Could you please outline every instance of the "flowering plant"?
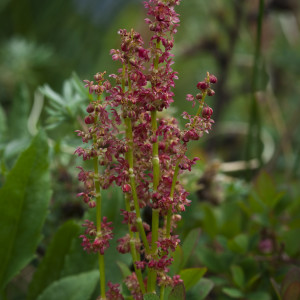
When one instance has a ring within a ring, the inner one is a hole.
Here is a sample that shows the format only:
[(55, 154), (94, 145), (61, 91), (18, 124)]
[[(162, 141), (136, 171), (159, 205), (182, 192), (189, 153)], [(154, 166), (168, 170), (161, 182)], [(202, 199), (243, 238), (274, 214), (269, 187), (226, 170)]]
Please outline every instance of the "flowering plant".
[[(121, 63), (121, 67), (116, 74), (109, 75), (110, 81), (105, 76), (105, 72), (96, 74), (93, 81), (85, 80), (86, 86), (93, 97), (86, 109), (88, 114), (85, 118), (86, 130), (77, 132), (86, 147), (78, 147), (75, 152), (85, 160), (92, 160), (93, 170), (84, 170), (81, 166), (78, 178), (84, 185), (84, 191), (79, 194), (90, 207), (96, 209), (96, 223), (86, 219), (84, 224), (85, 232), (81, 235), (83, 248), (88, 252), (99, 253), (99, 262), (101, 295), (99, 299), (124, 299), (118, 284), (109, 283), (106, 291), (104, 256), (113, 235), (112, 223), (101, 213), (101, 191), (115, 185), (121, 188), (124, 194), (124, 208), (120, 210), (124, 222), (128, 227), (128, 234), (118, 240), (117, 250), (121, 253), (131, 253), (134, 271), (124, 281), (134, 299), (142, 299), (146, 293), (156, 293), (157, 285), (160, 289), (160, 296), (163, 300), (165, 287), (173, 287), (183, 282), (178, 274), (172, 277), (167, 274), (173, 259), (172, 255), (180, 241), (175, 232), (176, 225), (181, 218), (180, 214), (191, 203), (187, 198), (188, 194), (178, 179), (179, 175), (190, 170), (199, 158), (189, 159), (186, 155), (188, 143), (192, 140), (197, 140), (210, 130), (213, 122), (211, 118), (213, 111), (205, 102), (206, 97), (215, 95), (210, 85), (217, 82), (216, 77), (208, 73), (205, 79), (197, 84), (198, 93), (194, 96), (188, 93), (186, 99), (199, 107), (194, 116), (184, 112), (182, 117), (187, 120), (184, 131), (180, 129), (177, 120), (172, 117), (161, 117), (158, 113), (168, 108), (173, 101), (173, 94), (172, 90), (177, 74), (172, 68), (173, 60), (172, 50), (176, 31), (179, 24), (179, 15), (174, 11), (180, 0), (148, 0), (144, 4), (150, 18), (145, 19), (152, 34), (148, 49), (144, 44), (141, 35), (132, 29), (128, 31), (124, 29), (119, 30), (121, 41), (120, 49), (111, 49), (112, 59)], [(143, 220), (141, 211), (147, 207), (152, 210), (151, 225)]]

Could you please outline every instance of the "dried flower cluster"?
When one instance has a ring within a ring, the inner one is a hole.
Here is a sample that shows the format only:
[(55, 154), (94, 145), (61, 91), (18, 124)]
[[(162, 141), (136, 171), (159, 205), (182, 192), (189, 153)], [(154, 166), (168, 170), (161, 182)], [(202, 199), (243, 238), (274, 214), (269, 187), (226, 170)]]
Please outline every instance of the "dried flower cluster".
[[(171, 52), (174, 42), (174, 35), (179, 24), (179, 17), (174, 8), (181, 0), (150, 0), (144, 3), (149, 16), (146, 20), (152, 35), (149, 46), (145, 47), (141, 35), (133, 30), (119, 30), (121, 41), (120, 49), (111, 50), (112, 59), (120, 62), (121, 66), (117, 73), (109, 75), (110, 79), (105, 78), (105, 72), (96, 74), (93, 81), (84, 80), (90, 94), (94, 94), (94, 100), (89, 103), (85, 120), (89, 131), (76, 131), (86, 146), (78, 148), (75, 152), (85, 160), (92, 160), (94, 164), (94, 171), (85, 171), (81, 166), (78, 178), (84, 185), (84, 191), (79, 194), (90, 207), (97, 210), (97, 224), (87, 220), (83, 226), (87, 228), (82, 236), (84, 250), (91, 252), (98, 252), (101, 258), (109, 246), (109, 240), (113, 238), (111, 223), (101, 216), (101, 189), (107, 189), (113, 185), (120, 187), (124, 194), (125, 207), (121, 211), (123, 222), (128, 225), (128, 234), (119, 240), (117, 249), (121, 253), (131, 253), (135, 271), (124, 281), (135, 300), (142, 299), (145, 292), (154, 292), (156, 286), (174, 286), (182, 282), (178, 275), (171, 277), (167, 274), (173, 259), (171, 254), (176, 248), (180, 241), (174, 230), (177, 223), (181, 219), (180, 215), (191, 202), (187, 199), (188, 194), (178, 180), (178, 175), (191, 168), (198, 158), (189, 159), (186, 155), (188, 141), (197, 140), (205, 133), (209, 131), (213, 122), (211, 118), (213, 111), (205, 102), (205, 97), (214, 95), (211, 85), (217, 82), (216, 77), (208, 74), (204, 81), (197, 83), (198, 92), (195, 96), (188, 94), (186, 100), (193, 102), (193, 107), (197, 103), (199, 107), (196, 115), (183, 114), (184, 119), (188, 120), (185, 130), (181, 130), (175, 117), (158, 118), (157, 112), (167, 109), (173, 101), (173, 88), (177, 73), (172, 69), (173, 59)], [(109, 283), (109, 292), (101, 291), (101, 299), (123, 299), (116, 284)], [(147, 206), (152, 209), (152, 224), (143, 223), (140, 211)], [(101, 289), (106, 281), (101, 273)], [(106, 167), (103, 172), (99, 174), (99, 165)], [(159, 218), (164, 219), (163, 226), (159, 227)]]

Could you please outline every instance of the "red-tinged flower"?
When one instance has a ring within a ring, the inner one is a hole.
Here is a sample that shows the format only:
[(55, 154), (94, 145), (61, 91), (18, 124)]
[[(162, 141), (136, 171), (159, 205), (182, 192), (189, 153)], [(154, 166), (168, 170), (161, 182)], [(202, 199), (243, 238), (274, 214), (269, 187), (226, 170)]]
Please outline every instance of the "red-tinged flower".
[(131, 192), (131, 186), (128, 184), (124, 184), (122, 187), (122, 191), (125, 193)]
[(124, 300), (124, 298), (121, 293), (120, 290), (120, 285), (118, 284), (114, 284), (109, 281), (108, 284), (109, 289), (106, 293), (106, 296), (107, 300)]
[(83, 226), (86, 227), (85, 234), (80, 236), (82, 239), (82, 244), (81, 244), (83, 247), (88, 253), (91, 252), (97, 253), (98, 252), (103, 255), (105, 251), (109, 246), (109, 242), (113, 237), (112, 231), (111, 222), (107, 222), (107, 218), (103, 216), (103, 220), (101, 224), (101, 231), (97, 233), (97, 229), (93, 222), (86, 220)]
[(197, 87), (199, 90), (206, 91), (204, 90), (208, 89), (209, 85), (206, 81), (200, 81), (202, 82), (198, 82)]
[(213, 75), (209, 75), (209, 82), (213, 84), (217, 83), (217, 77)]
[(203, 108), (202, 113), (203, 118), (208, 119), (210, 119), (213, 113), (213, 109), (207, 106)]
[(127, 287), (129, 290), (131, 294), (135, 300), (143, 300), (143, 296), (138, 280), (136, 275), (134, 271), (133, 273), (125, 278), (124, 282)]

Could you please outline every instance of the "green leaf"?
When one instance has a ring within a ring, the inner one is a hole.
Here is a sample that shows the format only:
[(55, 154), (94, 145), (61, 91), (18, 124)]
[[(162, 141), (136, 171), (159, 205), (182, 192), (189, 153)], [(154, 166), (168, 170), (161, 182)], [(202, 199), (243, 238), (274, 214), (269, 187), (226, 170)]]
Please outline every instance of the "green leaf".
[(208, 295), (210, 293), (214, 286), (214, 284), (211, 280), (204, 278), (202, 278), (192, 289), (193, 292), (197, 295), (197, 299), (200, 300), (204, 300)]
[(79, 275), (65, 277), (53, 283), (48, 287), (44, 291), (36, 300), (56, 300), (60, 299), (75, 300), (89, 300), (97, 284), (99, 276), (99, 271), (92, 271), (90, 272), (82, 273)]
[(181, 270), (179, 274), (181, 278), (184, 282), (184, 284), (186, 291), (190, 290), (193, 286), (197, 284), (202, 277), (203, 277), (207, 270), (207, 268), (191, 268), (187, 269)]
[(185, 294), (185, 288), (183, 284), (179, 284), (174, 287), (169, 295), (168, 300), (184, 300), (186, 299)]
[(159, 297), (155, 294), (151, 293), (153, 294), (145, 294), (143, 298), (145, 300), (159, 300)]
[(182, 265), (183, 259), (183, 254), (182, 247), (179, 245), (178, 245), (173, 253), (171, 254), (174, 260), (172, 265), (170, 267), (170, 273), (173, 274), (178, 274)]
[(255, 184), (255, 191), (264, 204), (268, 206), (270, 208), (274, 208), (275, 206), (283, 195), (283, 193), (278, 193), (276, 187), (275, 183), (271, 177), (267, 172), (263, 171), (262, 171), (257, 178)]
[(40, 87), (40, 92), (47, 97), (56, 103), (61, 107), (65, 106), (65, 103), (62, 97), (57, 93), (53, 90), (52, 89), (49, 85), (46, 84), (42, 87)]
[(36, 299), (39, 294), (54, 281), (58, 280), (61, 276), (66, 256), (70, 250), (72, 241), (78, 234), (79, 230), (79, 226), (72, 220), (65, 223), (56, 233), (52, 241), (49, 246), (46, 254), (35, 273), (32, 281), (31, 282), (27, 296), (26, 300), (31, 300)]
[(237, 298), (239, 299), (243, 298), (244, 295), (243, 294), (240, 290), (233, 288), (226, 288), (226, 287), (222, 289), (222, 292), (228, 296), (232, 298)]
[(128, 267), (124, 262), (118, 261), (116, 262), (121, 271), (121, 272), (123, 276), (123, 278), (124, 278), (131, 275), (131, 273), (132, 273)]
[(278, 283), (276, 282), (274, 278), (271, 278), (270, 280), (273, 288), (275, 292), (278, 299), (278, 300), (282, 300), (281, 296), (280, 295), (280, 287)]
[(247, 252), (248, 248), (249, 241), (247, 235), (243, 234), (239, 234), (232, 239), (228, 241), (228, 248), (234, 252), (237, 253), (241, 254), (245, 254)]
[(39, 133), (33, 140), (29, 148), (22, 153), (13, 168), (7, 176), (6, 182), (0, 190), (0, 218), (1, 222), (0, 231), (0, 268), (0, 288), (4, 287), (15, 275), (31, 261), (34, 256), (36, 248), (41, 238), (41, 229), (46, 217), (49, 200), (51, 195), (48, 162), (48, 146), (46, 137), (43, 133)]
[(204, 211), (203, 228), (204, 232), (205, 232), (212, 238), (214, 238), (218, 232), (218, 228), (217, 221), (215, 214), (211, 206), (205, 204), (204, 208), (203, 206)]
[(184, 240), (182, 247), (183, 255), (183, 260), (181, 266), (182, 267), (184, 267), (186, 264), (188, 260), (191, 255), (193, 250), (197, 243), (199, 239), (200, 233), (200, 229), (197, 228), (190, 231), (187, 236)]
[(240, 266), (234, 265), (232, 266), (231, 267), (231, 272), (233, 280), (237, 287), (242, 288), (244, 287), (245, 283), (245, 278), (243, 270)]
[[(259, 292), (255, 292), (248, 294), (247, 295), (247, 300), (258, 300), (256, 299), (263, 300), (272, 300), (271, 295), (270, 297), (269, 293), (265, 292), (257, 291)], [(291, 300), (293, 299), (288, 299)]]

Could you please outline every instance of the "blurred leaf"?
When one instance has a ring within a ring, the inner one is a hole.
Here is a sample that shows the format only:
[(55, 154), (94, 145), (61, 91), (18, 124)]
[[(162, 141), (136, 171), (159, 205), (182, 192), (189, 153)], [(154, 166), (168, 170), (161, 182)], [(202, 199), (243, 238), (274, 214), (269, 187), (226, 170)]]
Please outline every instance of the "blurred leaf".
[(240, 290), (233, 288), (226, 287), (222, 289), (222, 292), (232, 298), (239, 299), (243, 298), (244, 296), (244, 295)]
[(192, 290), (197, 297), (197, 300), (204, 300), (208, 295), (210, 293), (214, 286), (214, 284), (211, 280), (204, 278), (202, 278), (192, 289)]
[(282, 299), (285, 300), (300, 300), (300, 282), (292, 282), (287, 288), (284, 294)]
[(190, 290), (193, 286), (197, 284), (199, 280), (203, 277), (207, 270), (207, 268), (191, 268), (187, 269), (181, 270), (179, 274), (181, 278), (184, 282), (184, 284), (186, 291)]
[(255, 182), (255, 185), (254, 190), (265, 205), (267, 205), (270, 209), (274, 208), (283, 195), (283, 193), (278, 193), (274, 182), (270, 175), (266, 172), (262, 171), (257, 178)]
[(174, 287), (169, 295), (168, 300), (184, 300), (186, 299), (185, 294), (185, 288), (183, 284), (179, 284)]
[(0, 218), (1, 222), (0, 231), (0, 244), (5, 246), (0, 247), (0, 287), (4, 286), (23, 268), (27, 265), (34, 256), (36, 248), (41, 237), (41, 230), (44, 223), (51, 194), (50, 186), (48, 156), (48, 146), (45, 134), (41, 132), (33, 139), (29, 148), (22, 153), (13, 168), (7, 176), (6, 182), (0, 190)]
[(65, 104), (63, 99), (59, 94), (52, 90), (50, 86), (47, 84), (46, 84), (42, 87), (40, 87), (40, 89), (41, 93), (47, 97), (56, 104), (60, 107), (64, 106), (64, 104)]
[(7, 123), (6, 123), (7, 121), (6, 116), (3, 109), (1, 105), (0, 106), (0, 142), (3, 142), (4, 140), (5, 135), (7, 131)]
[(184, 267), (186, 264), (195, 246), (196, 246), (199, 239), (200, 233), (200, 229), (197, 228), (190, 231), (184, 241), (182, 247), (183, 254), (183, 258), (181, 267)]
[(130, 270), (126, 264), (120, 261), (118, 261), (116, 262), (120, 269), (122, 273), (123, 277), (124, 278), (131, 275), (132, 272)]
[(242, 288), (244, 287), (245, 283), (245, 278), (243, 270), (240, 266), (234, 265), (232, 266), (231, 267), (231, 272), (233, 280), (237, 287)]
[(52, 283), (36, 300), (56, 300), (60, 299), (75, 300), (89, 300), (97, 284), (99, 277), (99, 271), (89, 271), (91, 272), (82, 273), (78, 275), (66, 277)]
[(261, 274), (257, 274), (255, 275), (249, 279), (249, 280), (246, 285), (247, 288), (251, 288), (254, 283), (261, 277)]
[(291, 255), (297, 255), (295, 254), (299, 253), (300, 245), (300, 237), (299, 239), (300, 233), (300, 228), (290, 228), (289, 230), (284, 232), (281, 237), (281, 238), (285, 245), (285, 248), (288, 254)]
[(294, 268), (290, 269), (284, 278), (281, 287), (281, 295), (283, 296), (283, 300), (295, 300), (299, 298), (289, 298), (286, 296), (292, 296), (296, 297), (297, 296), (297, 292), (300, 286), (300, 268), (298, 267), (292, 267)]
[(204, 211), (203, 228), (204, 232), (208, 234), (211, 238), (215, 237), (218, 231), (217, 223), (217, 219), (216, 218), (213, 209), (208, 205), (206, 205), (203, 207)]
[(79, 226), (72, 220), (65, 223), (56, 233), (48, 248), (46, 254), (41, 262), (38, 267), (30, 284), (26, 300), (31, 300), (36, 299), (39, 294), (54, 281), (60, 279), (64, 265), (65, 258), (67, 254), (70, 250), (72, 240), (78, 235)]
[(237, 253), (241, 254), (245, 254), (246, 253), (248, 249), (249, 241), (248, 236), (244, 234), (241, 234), (234, 237), (234, 238), (228, 241), (228, 248), (234, 252)]
[(184, 257), (182, 248), (179, 244), (176, 248), (176, 250), (171, 254), (174, 260), (171, 266), (170, 265), (170, 270), (171, 274), (178, 274), (178, 273), (180, 270)]
[(282, 300), (281, 296), (280, 295), (280, 287), (278, 283), (272, 278), (270, 280), (274, 290), (277, 296), (278, 300)]
[(155, 294), (145, 294), (143, 297), (144, 300), (159, 300), (159, 297)]
[(258, 300), (256, 299), (263, 300), (272, 300), (271, 296), (267, 292), (257, 291), (259, 292), (255, 292), (248, 294), (247, 295), (247, 300)]

